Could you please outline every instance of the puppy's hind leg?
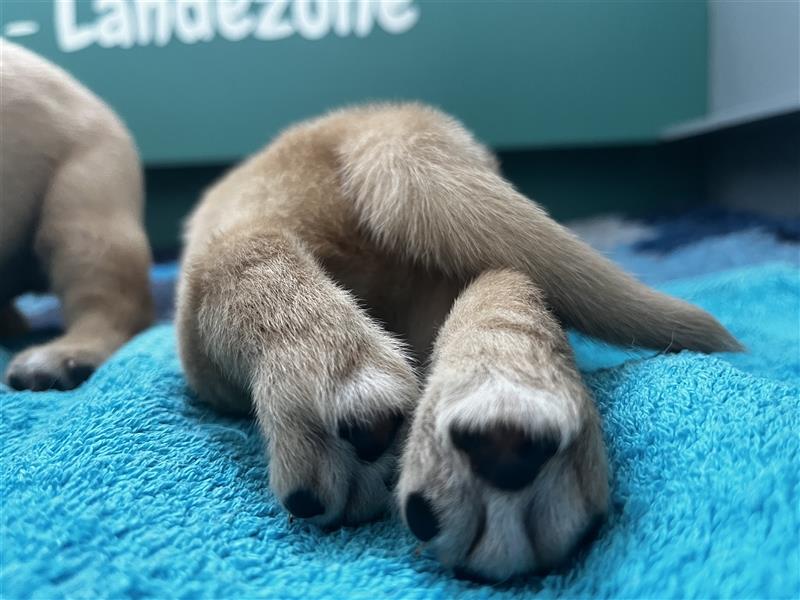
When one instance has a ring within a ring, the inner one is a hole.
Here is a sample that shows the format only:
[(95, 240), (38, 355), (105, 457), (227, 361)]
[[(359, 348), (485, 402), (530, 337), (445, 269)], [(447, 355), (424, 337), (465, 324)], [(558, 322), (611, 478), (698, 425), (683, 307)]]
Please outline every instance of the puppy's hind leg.
[(48, 343), (25, 350), (12, 361), (7, 372), (7, 381), (16, 389), (71, 389), (83, 382), (113, 351), (152, 321), (152, 302), (149, 291), (148, 272), (151, 254), (141, 223), (142, 192), (138, 161), (132, 148), (122, 148), (116, 143), (110, 149), (101, 144), (92, 150), (80, 151), (56, 172), (45, 198), (35, 239), (34, 251), (52, 290), (61, 300), (66, 327), (65, 334)]
[(398, 494), (405, 522), (419, 539), (429, 542), (442, 563), (490, 579), (504, 579), (530, 570), (544, 570), (561, 564), (605, 513), (608, 494), (606, 458), (596, 409), (578, 374), (565, 335), (544, 304), (542, 294), (524, 274), (496, 269), (479, 276), (458, 298), (436, 341), (431, 372), (406, 445)]
[(403, 423), (418, 398), (416, 377), (399, 344), (367, 316), (352, 296), (328, 278), (303, 244), (290, 234), (262, 229), (258, 224), (246, 223), (215, 233), (204, 248), (189, 247), (184, 262), (178, 302), (180, 353), (189, 384), (202, 399), (219, 408), (241, 412), (248, 396), (268, 445), (270, 487), (291, 514), (324, 526), (373, 519), (387, 508), (390, 495), (386, 484), (393, 478)]

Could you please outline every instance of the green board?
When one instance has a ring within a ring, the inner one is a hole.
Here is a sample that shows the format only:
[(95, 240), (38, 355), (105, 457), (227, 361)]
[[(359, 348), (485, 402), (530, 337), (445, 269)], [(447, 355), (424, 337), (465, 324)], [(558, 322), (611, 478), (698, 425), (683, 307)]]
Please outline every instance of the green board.
[(482, 140), (499, 149), (541, 148), (654, 141), (665, 127), (706, 113), (706, 2), (592, 1), (570, 2), (373, 0), (265, 0), (97, 0), (93, 2), (0, 0), (0, 21), (5, 35), (64, 66), (112, 105), (130, 126), (148, 165), (225, 164), (255, 150), (287, 124), (345, 104), (380, 99), (419, 99), (439, 106), (461, 118)]

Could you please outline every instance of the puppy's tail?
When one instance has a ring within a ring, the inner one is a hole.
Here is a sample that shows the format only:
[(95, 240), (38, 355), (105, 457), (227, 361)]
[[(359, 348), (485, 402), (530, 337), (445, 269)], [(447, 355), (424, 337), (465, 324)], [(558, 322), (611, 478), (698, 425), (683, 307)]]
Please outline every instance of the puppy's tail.
[(367, 112), (359, 132), (350, 135), (338, 148), (345, 194), (353, 200), (363, 228), (383, 247), (406, 258), (432, 266), (465, 280), (491, 268), (513, 268), (528, 273), (545, 292), (549, 305), (566, 324), (610, 343), (674, 351), (685, 349), (706, 352), (743, 350), (738, 341), (708, 313), (685, 302), (654, 291), (622, 271), (549, 217), (544, 210), (515, 190), (498, 172), (493, 157), (455, 120), (433, 109), (413, 104), (372, 109)]

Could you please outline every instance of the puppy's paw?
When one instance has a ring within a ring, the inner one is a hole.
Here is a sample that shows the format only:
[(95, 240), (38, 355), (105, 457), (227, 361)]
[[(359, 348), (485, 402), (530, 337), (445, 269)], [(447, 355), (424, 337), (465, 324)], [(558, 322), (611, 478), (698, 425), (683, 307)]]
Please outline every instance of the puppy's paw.
[[(596, 414), (582, 386), (570, 386), (561, 393), (534, 389), (499, 375), (480, 383), (447, 381), (431, 385), (417, 410), (404, 455), (397, 495), (404, 522), (418, 539), (428, 543), (441, 562), (458, 573), (485, 580), (502, 580), (531, 571), (546, 571), (563, 564), (605, 515), (608, 494), (606, 460)], [(564, 394), (578, 394), (578, 399)]]
[[(419, 394), (415, 374), (399, 352), (389, 352), (380, 360), (366, 359), (355, 367), (346, 379), (337, 383), (329, 380), (323, 385), (308, 386), (304, 391), (289, 391), (279, 385), (263, 392), (263, 397), (272, 396), (272, 400), (258, 403), (258, 416), (268, 442), (270, 461), (270, 486), (285, 508), (293, 515), (325, 527), (364, 522), (379, 517), (389, 507), (396, 476), (396, 466), (400, 448), (407, 431), (407, 420)], [(296, 396), (287, 402), (286, 394)]]
[(63, 391), (73, 389), (89, 378), (105, 357), (93, 349), (82, 348), (73, 344), (62, 344), (57, 340), (50, 343), (30, 348), (17, 355), (10, 364), (6, 373), (6, 380), (9, 386), (17, 390), (25, 390), (40, 391), (54, 389)]

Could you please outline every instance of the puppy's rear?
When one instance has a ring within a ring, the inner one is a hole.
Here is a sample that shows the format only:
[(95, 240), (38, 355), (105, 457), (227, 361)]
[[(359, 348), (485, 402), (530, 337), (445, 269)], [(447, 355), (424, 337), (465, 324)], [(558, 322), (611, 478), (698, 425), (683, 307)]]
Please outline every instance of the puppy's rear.
[(655, 291), (632, 278), (549, 217), (544, 210), (514, 189), (497, 171), (493, 158), (458, 121), (422, 105), (405, 105), (397, 108), (377, 107), (354, 114), (352, 131), (339, 148), (345, 193), (354, 204), (363, 227), (386, 250), (466, 280), (492, 268), (513, 268), (529, 274), (545, 291), (549, 305), (569, 325), (607, 342), (673, 351), (685, 349), (706, 352), (742, 350), (741, 345), (709, 314), (687, 303)]
[[(406, 525), (446, 564), (493, 580), (562, 563), (604, 514), (608, 503), (606, 459), (598, 413), (580, 376), (558, 319), (611, 343), (706, 351), (738, 349), (738, 343), (709, 313), (643, 286), (562, 228), (500, 176), (494, 158), (455, 119), (417, 103), (345, 109), (290, 128), (263, 151), (230, 172), (207, 192), (188, 224), (178, 300), (177, 325), (181, 357), (189, 383), (201, 400), (224, 410), (255, 413), (270, 450), (270, 487), (291, 514), (323, 526), (368, 521), (385, 509), (400, 447), (404, 447), (397, 497)], [(432, 351), (420, 400), (414, 366), (390, 332), (401, 334), (419, 357)], [(404, 422), (412, 423), (406, 440)]]
[(140, 163), (134, 143), (121, 121), (103, 102), (63, 70), (16, 44), (0, 39), (0, 116), (3, 134), (0, 138), (0, 303), (2, 314), (14, 314), (7, 306), (14, 297), (30, 289), (47, 287), (57, 294), (62, 302), (67, 333), (53, 342), (25, 351), (10, 364), (7, 379), (12, 386), (21, 389), (72, 388), (86, 378), (114, 349), (151, 321), (152, 310), (147, 275), (151, 255), (142, 226), (143, 188)]

